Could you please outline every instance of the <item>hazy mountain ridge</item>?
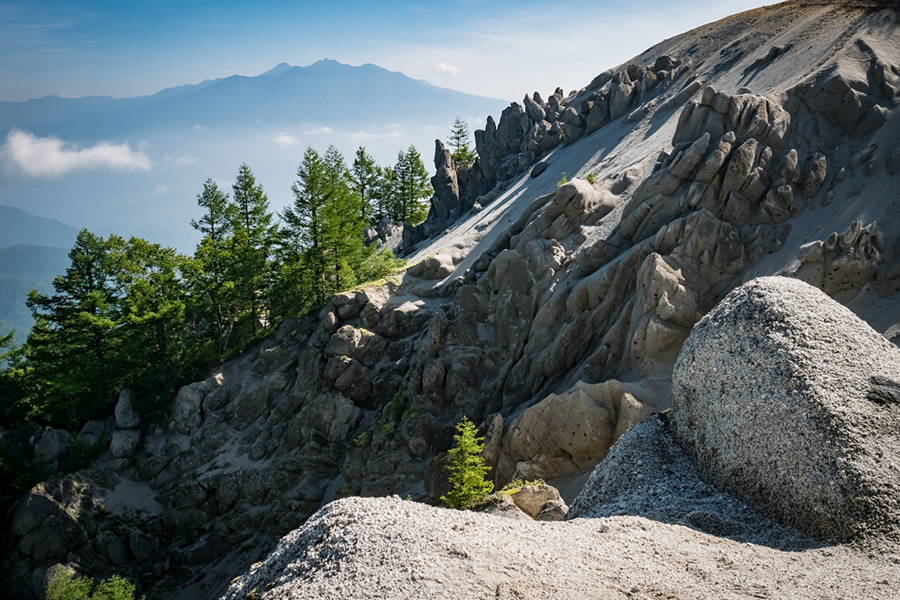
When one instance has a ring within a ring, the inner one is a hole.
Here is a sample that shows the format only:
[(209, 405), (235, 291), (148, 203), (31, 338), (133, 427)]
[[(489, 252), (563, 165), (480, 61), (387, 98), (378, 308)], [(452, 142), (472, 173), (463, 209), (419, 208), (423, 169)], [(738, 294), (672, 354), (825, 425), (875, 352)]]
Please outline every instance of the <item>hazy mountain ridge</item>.
[(70, 248), (79, 230), (55, 219), (35, 216), (21, 209), (0, 204), (0, 248), (22, 244), (41, 246), (51, 246), (61, 248)]
[(24, 342), (33, 322), (32, 315), (25, 303), (30, 291), (35, 289), (44, 294), (52, 294), (54, 290), (52, 284), (53, 279), (64, 272), (70, 264), (67, 248), (19, 244), (0, 248), (0, 326), (0, 336), (13, 329), (16, 331), (16, 342), (20, 344)]
[[(107, 97), (67, 98), (50, 97), (18, 103), (0, 103), (0, 195), (6, 203), (41, 215), (52, 216), (94, 231), (111, 231), (127, 237), (147, 231), (163, 232), (152, 240), (188, 253), (199, 240), (189, 221), (198, 216), (195, 199), (207, 177), (227, 183), (243, 162), (249, 164), (269, 195), (274, 211), (289, 204), (295, 173), (305, 147), (312, 146), (322, 151), (332, 143), (348, 158), (362, 145), (381, 165), (392, 165), (399, 151), (413, 144), (427, 157), (435, 138), (448, 134), (454, 119), (497, 114), (507, 102), (469, 95), (436, 86), (373, 65), (351, 66), (324, 60), (306, 67), (282, 66), (257, 77), (234, 76), (166, 89), (150, 96), (120, 99)], [(8, 135), (13, 129), (26, 131), (15, 146)], [(86, 158), (100, 142), (113, 146)]]
[(335, 122), (357, 125), (370, 122), (373, 116), (384, 124), (394, 121), (407, 121), (431, 115), (435, 105), (452, 104), (460, 114), (483, 114), (487, 104), (495, 104), (499, 101), (438, 87), (370, 64), (356, 67), (325, 59), (305, 67), (282, 65), (258, 76), (237, 75), (166, 89), (152, 95), (119, 99), (106, 96), (69, 99), (49, 97), (23, 102), (0, 102), (0, 133), (14, 128), (25, 129), (37, 135), (53, 135), (87, 142), (173, 128), (208, 127), (223, 128), (268, 125), (298, 121)]

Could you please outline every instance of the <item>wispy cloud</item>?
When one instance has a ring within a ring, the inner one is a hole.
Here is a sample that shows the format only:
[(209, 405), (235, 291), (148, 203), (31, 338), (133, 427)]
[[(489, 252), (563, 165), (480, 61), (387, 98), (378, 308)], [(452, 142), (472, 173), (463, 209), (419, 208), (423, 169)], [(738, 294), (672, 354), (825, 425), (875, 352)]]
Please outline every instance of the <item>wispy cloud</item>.
[(183, 167), (192, 165), (196, 163), (198, 159), (194, 157), (189, 154), (186, 154), (173, 159), (172, 159), (175, 164)]
[(102, 142), (88, 148), (78, 148), (75, 144), (53, 137), (39, 138), (26, 131), (14, 130), (8, 134), (1, 153), (12, 163), (28, 175), (35, 177), (56, 177), (74, 171), (100, 169), (149, 171), (152, 166), (151, 158), (142, 152), (132, 150), (129, 145)]
[(304, 132), (304, 135), (310, 135), (331, 134), (335, 132), (329, 127), (327, 126), (322, 126), (314, 129), (309, 130)]
[(450, 75), (452, 77), (456, 77), (460, 75), (461, 71), (457, 66), (451, 65), (443, 62), (439, 62), (436, 66), (437, 70), (442, 73)]
[(276, 144), (286, 148), (294, 146), (300, 143), (299, 139), (284, 132), (280, 132), (272, 141)]

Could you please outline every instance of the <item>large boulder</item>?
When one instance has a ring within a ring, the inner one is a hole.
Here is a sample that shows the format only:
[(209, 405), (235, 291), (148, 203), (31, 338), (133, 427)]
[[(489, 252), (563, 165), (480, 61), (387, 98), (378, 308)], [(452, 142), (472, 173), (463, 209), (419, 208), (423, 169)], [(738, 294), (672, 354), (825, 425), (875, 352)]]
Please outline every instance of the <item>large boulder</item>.
[(566, 476), (592, 468), (604, 458), (612, 445), (629, 427), (647, 416), (649, 409), (624, 389), (619, 381), (610, 380), (596, 384), (590, 384), (580, 381), (561, 394), (551, 394), (540, 402), (526, 409), (511, 425), (504, 436), (496, 471), (497, 481), (503, 483), (515, 478), (534, 479)]
[(703, 476), (774, 516), (817, 537), (850, 540), (880, 536), (896, 537), (900, 531), (900, 372), (900, 350), (849, 311), (817, 289), (798, 280), (774, 277), (753, 280), (732, 292), (695, 326), (675, 365), (671, 422), (675, 438), (697, 465)]
[(135, 397), (134, 393), (131, 389), (125, 388), (120, 394), (114, 410), (117, 428), (128, 429), (138, 427), (141, 421), (140, 417), (135, 408)]

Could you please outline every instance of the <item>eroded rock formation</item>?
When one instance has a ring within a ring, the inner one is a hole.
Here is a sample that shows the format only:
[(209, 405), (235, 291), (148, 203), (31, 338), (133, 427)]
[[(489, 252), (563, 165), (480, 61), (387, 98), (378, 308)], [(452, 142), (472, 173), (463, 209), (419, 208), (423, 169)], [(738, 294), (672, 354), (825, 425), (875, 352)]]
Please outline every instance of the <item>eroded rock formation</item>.
[[(423, 227), (403, 230), (411, 266), (401, 277), (336, 296), (319, 313), (282, 324), (274, 336), (200, 381), (181, 389), (165, 419), (134, 423), (124, 399), (114, 419), (81, 432), (107, 450), (93, 469), (55, 478), (34, 490), (14, 508), (5, 588), (23, 598), (40, 589), (47, 567), (60, 562), (92, 575), (119, 573), (135, 580), (154, 598), (213, 597), (238, 572), (267, 555), (279, 537), (334, 498), (397, 494), (421, 500), (438, 498), (447, 479), (438, 459), (452, 444), (453, 426), (463, 415), (482, 425), (488, 438), (486, 456), (498, 486), (515, 477), (565, 478), (594, 468), (632, 423), (669, 406), (672, 366), (696, 322), (733, 288), (758, 275), (787, 274), (812, 284), (895, 333), (900, 271), (896, 265), (896, 175), (899, 170), (897, 9), (796, 1), (741, 14), (667, 41), (570, 94), (530, 95), (475, 134), (479, 158), (470, 169), (454, 165), (445, 147), (436, 144), (433, 210)], [(38, 439), (60, 467), (65, 458), (56, 433), (23, 432), (33, 454)], [(40, 528), (41, 514), (65, 524), (52, 532)], [(553, 185), (563, 169), (576, 176), (557, 189)], [(425, 239), (457, 224), (449, 239)], [(716, 523), (700, 512), (685, 523)], [(34, 542), (53, 533), (54, 543)]]

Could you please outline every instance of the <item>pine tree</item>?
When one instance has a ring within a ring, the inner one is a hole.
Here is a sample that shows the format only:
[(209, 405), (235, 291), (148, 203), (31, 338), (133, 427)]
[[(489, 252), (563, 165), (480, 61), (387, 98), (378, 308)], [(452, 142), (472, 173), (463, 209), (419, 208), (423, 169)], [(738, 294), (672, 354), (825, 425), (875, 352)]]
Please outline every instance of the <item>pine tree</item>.
[(328, 185), (325, 206), (323, 213), (324, 221), (323, 233), (327, 262), (325, 270), (326, 292), (329, 295), (356, 285), (356, 273), (362, 263), (374, 250), (366, 247), (363, 242), (363, 234), (366, 223), (361, 216), (361, 201), (359, 195), (354, 191), (350, 173), (347, 168), (342, 154), (333, 146), (329, 146), (323, 158)]
[(373, 189), (373, 202), (375, 209), (373, 219), (377, 221), (386, 216), (391, 220), (397, 222), (395, 218), (397, 211), (394, 209), (399, 206), (398, 193), (397, 174), (393, 167), (388, 166), (380, 170), (379, 176)]
[(247, 325), (248, 335), (253, 336), (260, 328), (261, 322), (268, 323), (270, 319), (268, 312), (271, 278), (267, 275), (274, 270), (270, 262), (275, 233), (272, 214), (269, 210), (269, 202), (261, 185), (257, 184), (248, 165), (242, 164), (233, 188), (233, 208), (231, 212), (232, 248), (231, 275), (230, 279), (235, 282), (235, 293), (242, 303), (241, 312), (247, 315), (240, 320)]
[(476, 435), (477, 431), (473, 423), (465, 417), (456, 425), (457, 433), (454, 437), (455, 445), (448, 452), (448, 468), (451, 472), (450, 481), (452, 487), (450, 493), (440, 498), (448, 508), (464, 509), (470, 508), (482, 498), (493, 491), (493, 483), (485, 480), (485, 475), (491, 469), (485, 465), (482, 455), (484, 448), (484, 438)]
[(363, 242), (364, 221), (361, 216), (361, 203), (342, 155), (331, 145), (322, 157), (313, 149), (308, 147), (298, 171), (298, 179), (293, 188), (296, 201), (282, 212), (281, 217), (284, 223), (282, 251), (290, 265), (286, 265), (285, 274), (289, 272), (309, 282), (314, 304), (321, 304), (332, 294), (352, 286), (357, 282), (357, 271), (374, 250), (366, 247)]
[(351, 169), (351, 179), (361, 203), (361, 217), (367, 223), (376, 223), (374, 201), (377, 194), (376, 189), (381, 170), (374, 160), (361, 145), (357, 150)]
[[(315, 305), (325, 301), (323, 281), (325, 265), (323, 221), (324, 217), (323, 213), (326, 200), (327, 182), (325, 167), (319, 152), (308, 146), (297, 170), (297, 179), (292, 187), (294, 202), (283, 210), (279, 215), (284, 224), (280, 238), (282, 256), (287, 270), (296, 277), (301, 276), (309, 282)], [(298, 307), (304, 304), (298, 299), (293, 299), (293, 305)], [(292, 304), (282, 295), (282, 305)]]
[(197, 204), (206, 210), (200, 220), (192, 220), (191, 225), (205, 236), (200, 241), (194, 256), (196, 266), (189, 270), (192, 287), (196, 293), (194, 308), (201, 321), (207, 318), (215, 327), (215, 351), (222, 354), (229, 345), (230, 334), (238, 317), (235, 299), (234, 282), (230, 279), (228, 266), (232, 259), (231, 254), (234, 208), (229, 202), (227, 194), (221, 191), (212, 179), (207, 179), (204, 184), (203, 192), (197, 196)]
[(127, 363), (126, 385), (134, 389), (146, 407), (157, 406), (171, 399), (177, 388), (185, 365), (194, 359), (192, 348), (197, 340), (191, 339), (185, 326), (187, 295), (183, 275), (188, 259), (173, 249), (133, 237), (120, 249), (113, 253), (117, 265), (116, 276), (123, 293), (120, 301), (122, 316), (122, 353)]
[(405, 152), (401, 150), (398, 154), (397, 164), (394, 169), (396, 179), (388, 206), (389, 210), (388, 214), (394, 222), (405, 222), (415, 225), (424, 221), (428, 213), (428, 203), (423, 201), (431, 196), (432, 190), (429, 177), (422, 161), (421, 156), (413, 145)]
[(66, 426), (79, 425), (89, 419), (99, 417), (113, 403), (122, 384), (123, 372), (120, 350), (122, 332), (118, 327), (122, 319), (119, 290), (109, 249), (125, 244), (121, 238), (112, 235), (108, 241), (82, 228), (69, 255), (71, 262), (65, 273), (53, 280), (54, 294), (48, 297), (32, 290), (26, 303), (32, 312), (35, 322), (26, 342), (25, 355), (29, 365), (26, 377), (33, 411), (45, 421)]
[(456, 164), (468, 166), (474, 163), (477, 156), (473, 150), (469, 147), (469, 134), (468, 127), (465, 121), (459, 117), (456, 117), (451, 130), (451, 134), (448, 141), (452, 150), (451, 156)]

